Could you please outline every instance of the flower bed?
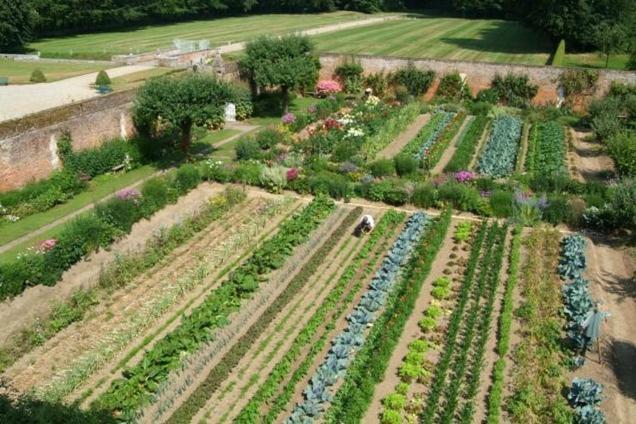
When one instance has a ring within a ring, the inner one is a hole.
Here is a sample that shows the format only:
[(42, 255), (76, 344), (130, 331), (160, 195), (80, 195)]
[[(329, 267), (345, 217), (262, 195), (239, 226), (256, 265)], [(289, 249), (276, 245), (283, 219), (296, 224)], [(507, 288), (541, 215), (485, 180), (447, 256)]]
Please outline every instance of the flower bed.
[(504, 177), (510, 175), (514, 169), (521, 137), (522, 125), (522, 121), (516, 117), (508, 116), (502, 116), (494, 120), (492, 131), (482, 154), (479, 160), (479, 169), (480, 173), (493, 177)]

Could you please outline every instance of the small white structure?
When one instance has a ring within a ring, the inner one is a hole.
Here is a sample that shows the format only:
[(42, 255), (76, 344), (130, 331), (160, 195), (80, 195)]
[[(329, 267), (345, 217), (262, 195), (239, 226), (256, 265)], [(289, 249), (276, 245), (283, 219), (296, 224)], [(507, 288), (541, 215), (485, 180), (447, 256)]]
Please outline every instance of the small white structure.
[(228, 122), (236, 122), (236, 105), (232, 103), (228, 103), (225, 107), (225, 121)]
[(362, 223), (369, 229), (367, 230), (372, 230), (375, 226), (374, 220), (373, 216), (369, 215), (364, 215), (362, 218), (361, 223)]

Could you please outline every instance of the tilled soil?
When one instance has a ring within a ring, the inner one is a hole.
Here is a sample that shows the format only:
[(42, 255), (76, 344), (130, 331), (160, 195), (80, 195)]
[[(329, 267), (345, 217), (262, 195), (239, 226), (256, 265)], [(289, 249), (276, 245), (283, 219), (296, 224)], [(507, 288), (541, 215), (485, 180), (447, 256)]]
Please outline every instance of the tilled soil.
[(413, 139), (417, 136), (421, 129), (427, 124), (430, 119), (430, 114), (427, 113), (420, 116), (402, 133), (388, 146), (377, 155), (378, 158), (391, 158), (399, 154), (404, 147)]
[(573, 147), (570, 152), (574, 166), (576, 170), (575, 175), (581, 182), (601, 181), (615, 175), (615, 167), (611, 158), (604, 153), (602, 145), (597, 142), (587, 141), (585, 139), (590, 133), (583, 132), (572, 129)]
[(467, 116), (456, 134), (450, 144), (444, 152), (437, 164), (431, 172), (433, 176), (442, 173), (444, 169), (449, 162), (451, 160), (457, 149), (457, 144), (462, 138), (466, 130), (474, 118), (474, 116)]

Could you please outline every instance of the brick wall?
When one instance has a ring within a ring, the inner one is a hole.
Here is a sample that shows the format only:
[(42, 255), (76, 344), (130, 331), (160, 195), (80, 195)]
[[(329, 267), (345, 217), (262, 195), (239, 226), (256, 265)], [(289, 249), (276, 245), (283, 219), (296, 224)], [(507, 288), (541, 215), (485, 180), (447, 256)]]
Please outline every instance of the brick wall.
[(96, 147), (107, 140), (119, 137), (130, 137), (134, 130), (130, 111), (131, 107), (130, 96), (118, 94), (119, 95), (107, 96), (63, 108), (54, 109), (31, 116), (27, 120), (16, 121), (0, 128), (0, 192), (19, 188), (30, 182), (48, 177), (52, 171), (59, 168), (61, 164), (57, 155), (57, 140), (63, 133), (70, 133), (74, 149), (79, 150)]
[[(482, 89), (489, 87), (491, 81), (496, 74), (504, 75), (510, 72), (518, 74), (527, 74), (532, 82), (539, 86), (539, 91), (534, 101), (538, 104), (556, 103), (558, 99), (557, 89), (559, 75), (566, 69), (546, 66), (519, 65), (445, 60), (425, 59), (414, 60), (405, 58), (369, 56), (356, 56), (336, 54), (323, 54), (320, 58), (322, 68), (320, 74), (320, 79), (330, 79), (334, 77), (336, 67), (347, 60), (356, 59), (362, 66), (366, 74), (374, 73), (383, 71), (387, 73), (406, 66), (410, 63), (421, 69), (430, 69), (436, 72), (438, 78), (448, 73), (456, 71), (467, 75), (467, 82), (474, 95)], [(601, 70), (597, 90), (594, 96), (601, 96), (606, 93), (612, 81), (636, 84), (636, 72), (631, 72), (608, 70)], [(434, 84), (427, 96), (431, 97), (438, 84)]]

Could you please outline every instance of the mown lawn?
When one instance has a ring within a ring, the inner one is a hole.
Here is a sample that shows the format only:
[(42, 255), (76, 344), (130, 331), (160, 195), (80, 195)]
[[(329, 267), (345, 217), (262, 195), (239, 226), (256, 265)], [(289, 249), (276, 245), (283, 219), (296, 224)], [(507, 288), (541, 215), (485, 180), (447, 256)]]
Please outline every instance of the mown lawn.
[(194, 40), (209, 40), (212, 46), (249, 40), (264, 34), (276, 35), (347, 21), (365, 18), (367, 15), (354, 12), (334, 12), (321, 14), (301, 15), (284, 14), (226, 18), (142, 27), (136, 29), (41, 39), (30, 44), (31, 49), (40, 51), (43, 57), (49, 57), (109, 59), (113, 54), (124, 54), (150, 51), (160, 48), (170, 48), (175, 39)]
[(553, 48), (548, 39), (517, 22), (488, 19), (462, 19), (420, 15), (406, 19), (392, 21), (320, 35), (314, 38), (320, 51), (339, 53), (395, 56), (415, 58), (432, 58), (543, 65), (547, 63)]
[(33, 70), (38, 69), (43, 70), (48, 82), (99, 71), (99, 70), (108, 68), (108, 65), (98, 64), (52, 63), (29, 61), (17, 61), (4, 59), (0, 59), (0, 76), (8, 76), (10, 84), (25, 84), (30, 83), (30, 77)]
[(165, 68), (160, 67), (142, 71), (141, 71), (119, 77), (112, 78), (112, 87), (114, 91), (121, 91), (135, 88), (143, 84), (148, 79), (172, 73), (181, 72), (181, 70), (177, 70), (170, 68)]

